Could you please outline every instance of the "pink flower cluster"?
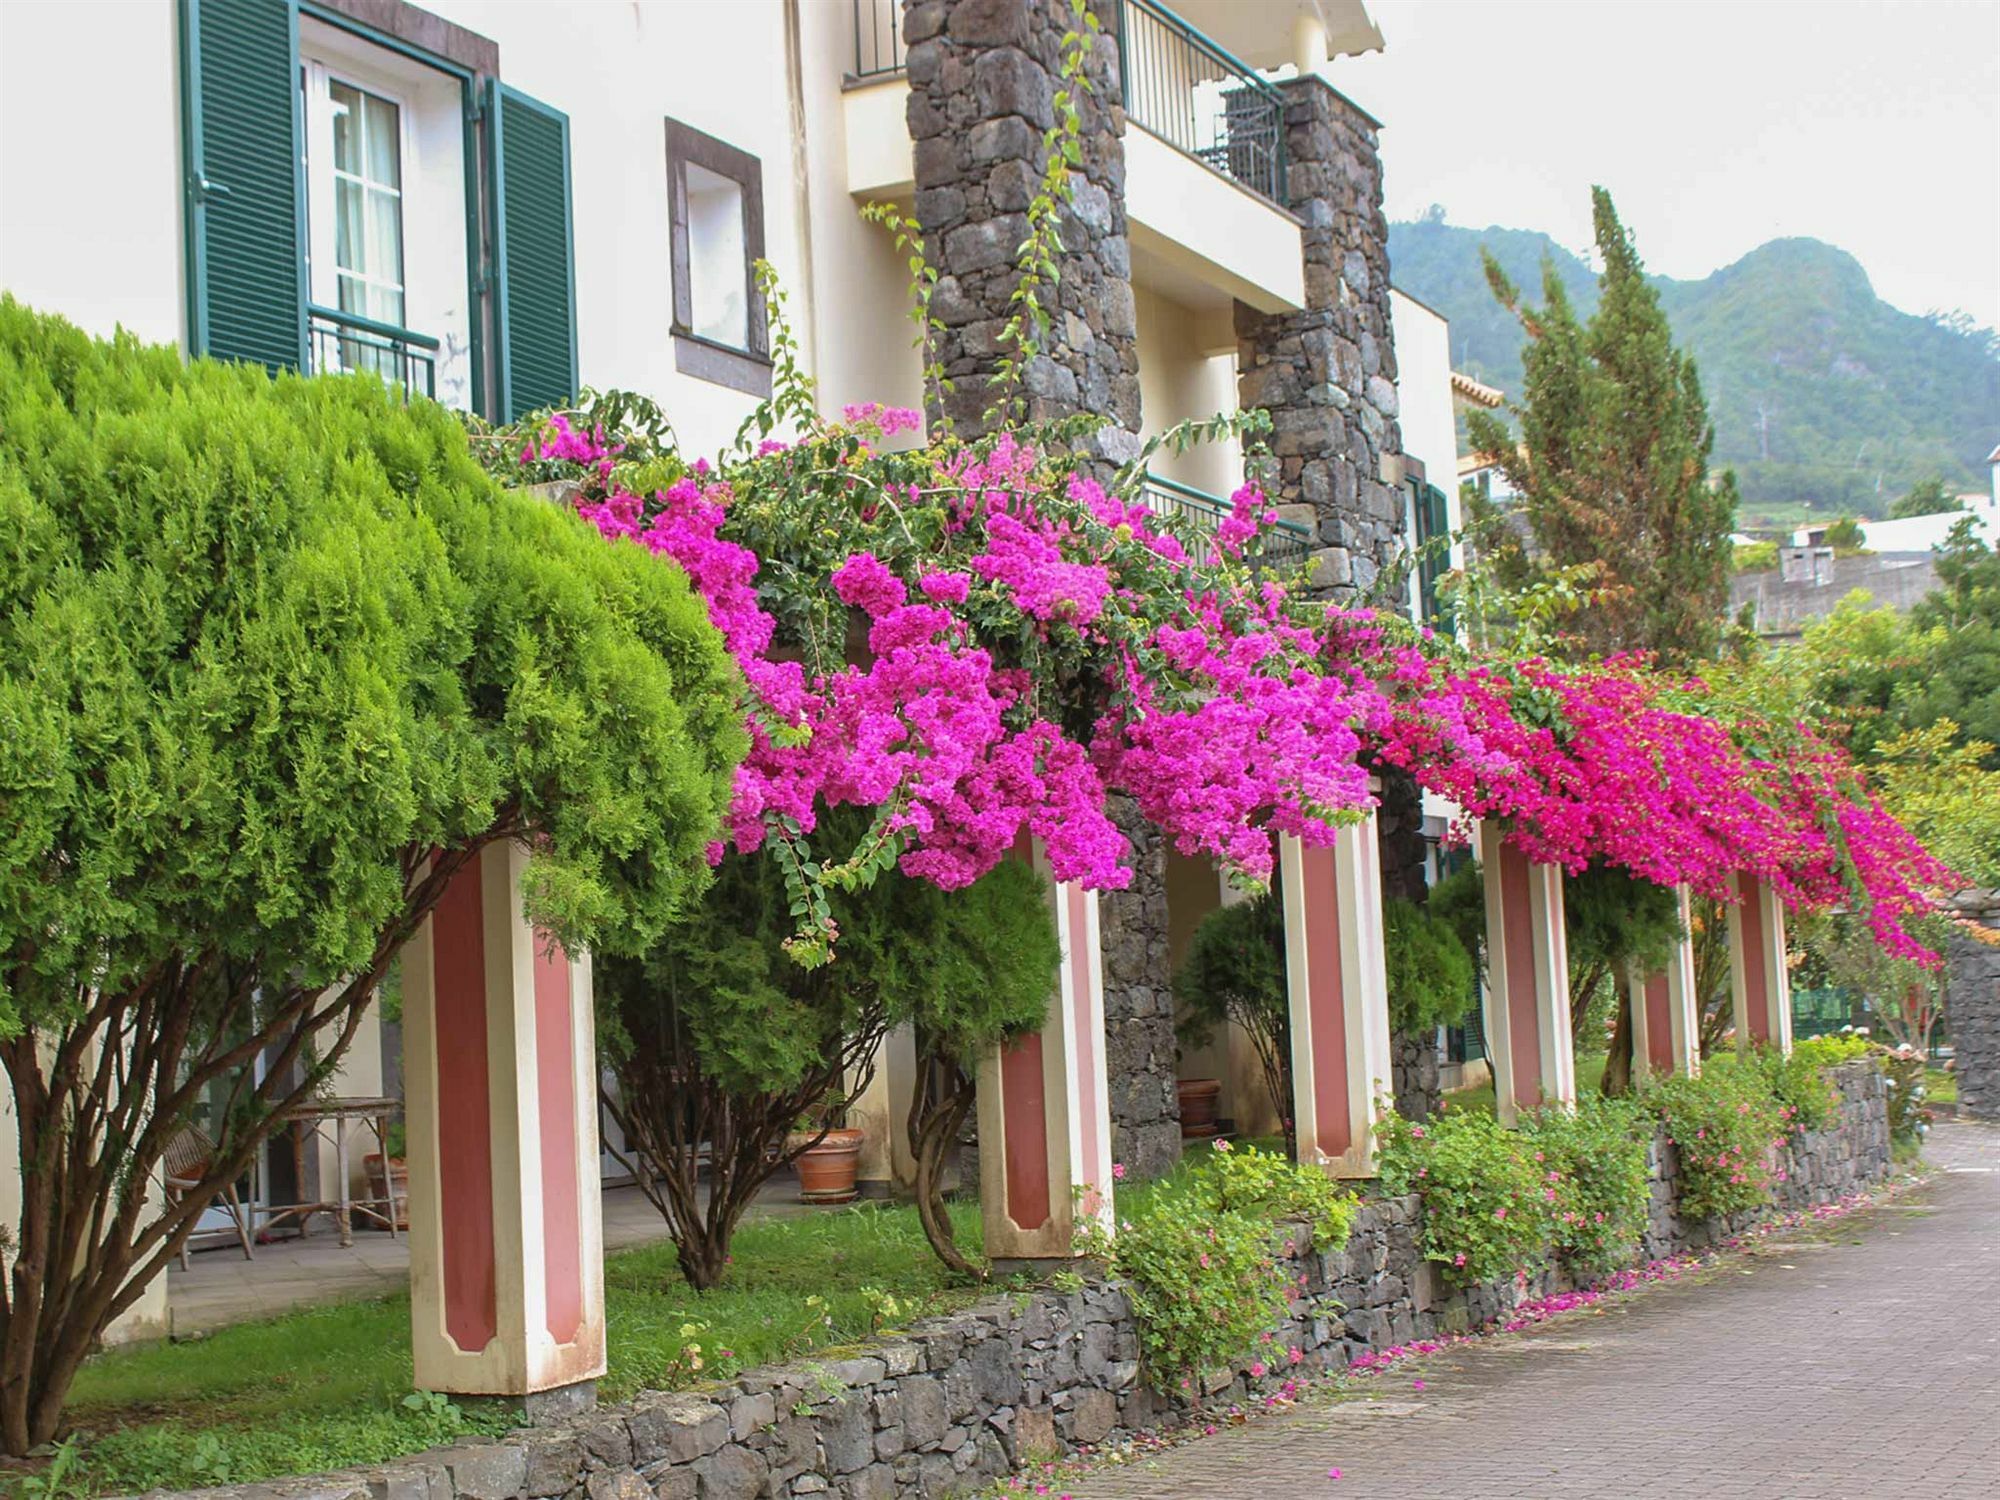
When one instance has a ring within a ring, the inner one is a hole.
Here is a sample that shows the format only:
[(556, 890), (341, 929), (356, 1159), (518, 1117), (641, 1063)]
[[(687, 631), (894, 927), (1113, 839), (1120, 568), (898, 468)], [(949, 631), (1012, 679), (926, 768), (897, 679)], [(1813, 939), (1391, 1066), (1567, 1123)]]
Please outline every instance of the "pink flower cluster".
[(1103, 889), (1127, 884), (1124, 841), (1105, 810), (1108, 793), (1124, 792), (1182, 853), (1206, 856), (1257, 881), (1270, 878), (1279, 833), (1320, 845), (1371, 805), (1370, 764), (1400, 766), (1474, 818), (1499, 819), (1529, 857), (1577, 871), (1595, 861), (1732, 900), (1736, 871), (1754, 872), (1796, 905), (1863, 904), (1885, 949), (1927, 958), (1904, 925), (1947, 874), (1875, 801), (1844, 756), (1800, 726), (1738, 725), (1701, 710), (1701, 683), (1672, 682), (1629, 660), (1578, 670), (1539, 661), (1470, 663), (1395, 640), (1371, 611), (1310, 608), (1238, 563), (1274, 511), (1254, 484), (1237, 491), (1206, 563), (1149, 512), (1011, 437), (943, 455), (892, 455), (916, 480), (864, 474), (868, 438), (918, 428), (918, 414), (872, 405), (848, 407), (836, 463), (861, 519), (889, 536), (901, 502), (943, 505), (942, 543), (849, 551), (820, 586), (866, 623), (866, 649), (808, 666), (795, 643), (779, 644), (755, 552), (730, 536), (734, 486), (758, 487), (826, 463), (813, 440), (769, 445), (725, 480), (703, 465), (648, 500), (617, 487), (614, 444), (559, 419), (521, 457), (575, 463), (587, 482), (579, 512), (608, 536), (632, 539), (684, 568), (745, 675), (753, 749), (739, 772), (728, 834), (737, 849), (758, 848), (777, 819), (809, 832), (825, 805), (887, 808), (905, 872), (953, 888), (977, 878), (1031, 834), (1044, 843), (1055, 876)]

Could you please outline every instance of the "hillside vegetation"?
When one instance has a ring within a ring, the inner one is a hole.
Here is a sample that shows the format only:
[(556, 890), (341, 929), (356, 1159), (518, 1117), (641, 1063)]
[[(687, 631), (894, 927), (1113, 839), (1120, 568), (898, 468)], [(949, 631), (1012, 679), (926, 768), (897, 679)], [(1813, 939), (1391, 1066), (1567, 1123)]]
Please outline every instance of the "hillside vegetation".
[[(1941, 475), (1952, 490), (1985, 487), (1985, 456), (2000, 439), (2000, 349), (1991, 333), (1950, 320), (1909, 315), (1880, 300), (1855, 258), (1816, 239), (1775, 239), (1700, 281), (1653, 277), (1677, 343), (1694, 355), (1716, 429), (1714, 465), (1736, 469), (1747, 521), (1809, 502), (1815, 514), (1879, 514), (1926, 475)], [(1543, 255), (1551, 256), (1582, 316), (1597, 304), (1596, 278), (1583, 260), (1540, 232), (1504, 228), (1470, 229), (1433, 219), (1391, 225), (1390, 252), (1395, 283), (1450, 318), (1454, 365), (1515, 395), (1521, 383), (1520, 326), (1495, 300), (1481, 271), (1480, 245), (1490, 249), (1517, 285), (1538, 289)]]

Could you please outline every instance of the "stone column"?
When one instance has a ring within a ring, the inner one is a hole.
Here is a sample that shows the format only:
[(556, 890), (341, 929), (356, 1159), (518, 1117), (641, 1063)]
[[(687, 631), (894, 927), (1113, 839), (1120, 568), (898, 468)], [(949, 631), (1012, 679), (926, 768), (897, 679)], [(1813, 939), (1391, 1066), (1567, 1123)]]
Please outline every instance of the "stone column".
[(1491, 822), (1480, 823), (1476, 842), (1484, 875), (1487, 922), (1485, 1032), (1495, 1083), (1497, 1116), (1502, 1124), (1512, 1124), (1520, 1112), (1551, 1104), (1574, 1105), (1576, 1095), (1560, 868), (1533, 862)]
[[(1108, 1233), (1112, 1224), (1113, 1180), (1097, 894), (1075, 883), (1048, 880), (1062, 954), (1057, 992), (1041, 1030), (989, 1051), (980, 1064), (977, 1083), (980, 1183), (986, 1254), (994, 1263), (1073, 1257), (1075, 1228), (1089, 1220)], [(1031, 855), (1037, 869), (1047, 875), (1046, 856), (1038, 844)]]
[(1961, 1112), (1976, 1118), (2000, 1119), (2000, 891), (1969, 890), (1953, 897), (1952, 905), (1959, 919), (1948, 939), (1945, 956), (1947, 965), (1945, 1020), (1954, 1051), (1954, 1066)]
[(1111, 812), (1130, 843), (1134, 882), (1125, 890), (1100, 894), (1099, 901), (1113, 1156), (1135, 1178), (1152, 1178), (1170, 1171), (1182, 1156), (1177, 1087), (1177, 1050), (1168, 931), (1168, 905), (1164, 837), (1141, 818), (1130, 798), (1114, 797)]
[(457, 875), (404, 951), (406, 1121), (409, 1153), (412, 1326), (415, 1382), (420, 1389), (521, 1398), (532, 1420), (586, 1406), (606, 1365), (592, 989), (588, 954), (567, 954), (521, 916), (525, 847), (502, 840), (489, 845)]
[[(1061, 39), (1070, 26), (1069, 8), (1057, 0), (905, 0), (904, 27), (910, 88), (906, 114), (914, 151), (915, 213), (925, 232), (930, 263), (940, 273), (931, 308), (944, 325), (938, 344), (942, 364), (956, 386), (944, 402), (961, 436), (986, 431), (983, 414), (996, 398), (988, 380), (1007, 349), (1000, 338), (1018, 278), (1015, 263), (1044, 167), (1043, 132), (1054, 122), (1053, 95), (1061, 83)], [(1089, 0), (1101, 26), (1090, 71), (1092, 88), (1080, 98), (1082, 160), (1070, 173), (1071, 201), (1062, 218), (1063, 251), (1048, 343), (1025, 372), (1030, 416), (1039, 420), (1085, 411), (1108, 415), (1121, 433), (1106, 434), (1106, 456), (1122, 459), (1135, 451), (1140, 412), (1134, 303), (1126, 220), (1116, 0)]]
[[(1008, 349), (1000, 337), (1019, 278), (1015, 263), (1044, 166), (1043, 133), (1054, 122), (1053, 95), (1060, 85), (1061, 41), (1072, 20), (1063, 0), (904, 0), (916, 213), (939, 278), (931, 309), (943, 325), (937, 353), (954, 386), (945, 407), (962, 437), (986, 431), (985, 413), (997, 400), (990, 379)], [(1091, 411), (1111, 419), (1092, 445), (1099, 457), (1118, 462), (1137, 454), (1140, 411), (1134, 302), (1126, 218), (1117, 0), (1089, 0), (1101, 26), (1090, 70), (1091, 89), (1079, 98), (1081, 163), (1071, 171), (1052, 326), (1027, 371), (1028, 415), (1037, 421)], [(1113, 1108), (1117, 1156), (1138, 1176), (1170, 1170), (1180, 1153), (1163, 856), (1157, 840), (1127, 808), (1113, 810), (1132, 845), (1133, 883), (1100, 903), (1106, 948), (1105, 1012), (1119, 1063)]]
[(1684, 885), (1675, 887), (1682, 932), (1670, 962), (1659, 972), (1646, 974), (1634, 969), (1627, 977), (1627, 998), (1630, 1009), (1633, 1077), (1698, 1076), (1700, 1071), (1699, 1046), (1699, 1006), (1695, 973), (1689, 888)]
[(1294, 1117), (1299, 1161), (1318, 1164), (1335, 1177), (1366, 1177), (1375, 1174), (1374, 1121), (1389, 1102), (1391, 1062), (1377, 838), (1373, 817), (1340, 830), (1334, 847), (1308, 847), (1288, 835), (1282, 839), (1280, 869), (1284, 906)]
[(1748, 872), (1739, 872), (1736, 882), (1739, 901), (1727, 907), (1733, 1017), (1739, 1051), (1754, 1045), (1774, 1045), (1787, 1054), (1791, 1048), (1791, 1012), (1786, 951), (1786, 916), (1777, 892)]
[(1376, 123), (1316, 75), (1280, 82), (1286, 101), (1289, 207), (1301, 219), (1307, 307), (1298, 313), (1266, 314), (1237, 303), (1239, 397), (1244, 408), (1264, 407), (1273, 418), (1282, 514), (1316, 530), (1310, 577), (1316, 590), (1339, 600), (1362, 596), (1404, 545), (1405, 512), (1385, 219)]

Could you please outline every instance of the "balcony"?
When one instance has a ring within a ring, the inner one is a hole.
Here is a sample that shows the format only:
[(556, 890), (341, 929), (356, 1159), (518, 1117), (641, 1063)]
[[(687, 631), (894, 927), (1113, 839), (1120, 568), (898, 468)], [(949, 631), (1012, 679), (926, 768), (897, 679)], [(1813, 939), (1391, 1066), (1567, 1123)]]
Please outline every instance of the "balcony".
[[(1305, 305), (1299, 223), (1286, 209), (1287, 167), (1282, 93), (1247, 64), (1158, 0), (1121, 0), (1116, 27), (1125, 110), (1126, 204), (1136, 283), (1151, 286), (1193, 312), (1228, 318), (1233, 300), (1267, 313), (1293, 311)], [(849, 0), (853, 26), (842, 57), (848, 190), (855, 198), (908, 199), (915, 185), (905, 118), (905, 53), (900, 32), (901, 0)]]
[[(1121, 61), (1122, 101), (1129, 121), (1277, 205), (1286, 202), (1286, 153), (1282, 94), (1255, 71), (1174, 12), (1152, 0), (1120, 0), (1116, 35)], [(902, 0), (852, 0), (854, 54), (848, 80), (858, 84), (902, 75), (906, 63), (900, 25)]]
[[(1228, 500), (1174, 480), (1148, 472), (1139, 499), (1152, 512), (1180, 524), (1172, 529), (1186, 541), (1200, 542), (1213, 535), (1221, 521), (1233, 511)], [(1281, 520), (1266, 534), (1256, 556), (1273, 571), (1288, 572), (1302, 565), (1312, 545), (1311, 531), (1297, 523)]]
[(375, 374), (392, 386), (436, 400), (436, 371), (440, 340), (386, 323), (314, 304), (307, 306), (309, 373), (322, 374), (363, 372)]

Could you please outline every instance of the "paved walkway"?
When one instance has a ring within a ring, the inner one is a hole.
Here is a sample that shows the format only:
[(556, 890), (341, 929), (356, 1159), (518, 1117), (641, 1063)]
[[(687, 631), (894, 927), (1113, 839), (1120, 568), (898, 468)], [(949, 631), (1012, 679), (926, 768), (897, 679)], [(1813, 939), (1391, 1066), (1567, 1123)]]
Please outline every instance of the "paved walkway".
[(1110, 1469), (1060, 1486), (1078, 1500), (1289, 1500), (1293, 1496), (1505, 1500), (1521, 1497), (1727, 1497), (1732, 1500), (1923, 1496), (1927, 1500), (2000, 1494), (2000, 1127), (1940, 1125), (1926, 1154), (1945, 1171), (1931, 1184), (1867, 1215), (1770, 1241), (1702, 1279), (1660, 1287), (1617, 1305), (1394, 1369), (1369, 1385), (1370, 1397), (1316, 1404), (1207, 1437), (1127, 1469)]
[[(256, 1247), (255, 1259), (246, 1261), (233, 1237), (206, 1237), (184, 1273), (177, 1263), (169, 1269), (168, 1302), (171, 1330), (179, 1336), (235, 1323), (271, 1317), (303, 1305), (395, 1293), (408, 1287), (409, 1265), (407, 1238), (357, 1227), (351, 1247), (342, 1248), (329, 1217), (317, 1217), (305, 1238), (286, 1238)], [(628, 1184), (603, 1192), (603, 1232), (607, 1252), (667, 1239), (665, 1222), (637, 1188)], [(799, 1201), (797, 1178), (782, 1171), (765, 1184), (749, 1212), (755, 1217), (815, 1212)]]

